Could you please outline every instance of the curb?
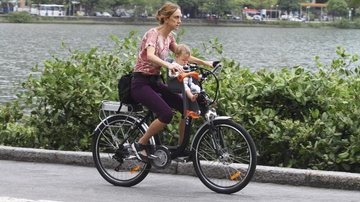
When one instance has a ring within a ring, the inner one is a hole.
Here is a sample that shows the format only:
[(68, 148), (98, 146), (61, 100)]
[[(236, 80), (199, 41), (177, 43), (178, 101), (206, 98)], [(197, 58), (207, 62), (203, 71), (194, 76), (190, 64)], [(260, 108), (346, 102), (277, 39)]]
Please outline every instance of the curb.
[[(352, 173), (329, 171), (323, 171), (299, 169), (264, 166), (258, 165), (252, 181), (266, 183), (286, 184), (288, 185), (305, 186), (352, 190), (360, 190), (360, 174)], [(12, 147), (4, 146), (0, 146), (0, 160), (9, 160), (33, 162), (67, 164), (83, 166), (94, 166), (91, 152), (83, 152), (63, 151)], [(187, 175), (196, 176), (195, 172), (193, 168), (192, 162), (185, 163), (172, 161), (171, 165), (167, 168), (162, 170), (152, 168), (152, 172), (171, 174)]]

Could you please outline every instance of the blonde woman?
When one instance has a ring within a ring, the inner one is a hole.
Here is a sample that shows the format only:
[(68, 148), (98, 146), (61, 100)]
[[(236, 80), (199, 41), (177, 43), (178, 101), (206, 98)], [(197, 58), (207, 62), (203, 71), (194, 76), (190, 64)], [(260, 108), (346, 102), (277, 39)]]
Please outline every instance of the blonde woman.
[[(137, 101), (157, 115), (157, 119), (152, 122), (144, 135), (135, 143), (132, 146), (138, 158), (143, 161), (148, 162), (148, 155), (146, 151), (146, 145), (151, 137), (163, 130), (166, 125), (171, 122), (173, 115), (172, 108), (175, 109), (181, 113), (183, 113), (183, 107), (182, 98), (178, 95), (171, 92), (166, 85), (161, 82), (160, 75), (160, 68), (168, 68), (169, 71), (176, 71), (183, 72), (182, 65), (169, 63), (165, 59), (167, 58), (170, 51), (174, 52), (178, 46), (173, 35), (172, 31), (177, 30), (181, 23), (182, 14), (179, 6), (173, 3), (167, 2), (157, 11), (156, 18), (159, 22), (159, 26), (152, 28), (146, 32), (142, 39), (141, 45), (138, 56), (135, 68), (133, 72), (134, 77), (131, 88), (131, 96)], [(212, 63), (209, 61), (204, 61), (190, 55), (189, 62), (205, 65), (211, 67)], [(185, 121), (181, 119), (179, 126), (179, 144), (182, 144), (184, 133)]]

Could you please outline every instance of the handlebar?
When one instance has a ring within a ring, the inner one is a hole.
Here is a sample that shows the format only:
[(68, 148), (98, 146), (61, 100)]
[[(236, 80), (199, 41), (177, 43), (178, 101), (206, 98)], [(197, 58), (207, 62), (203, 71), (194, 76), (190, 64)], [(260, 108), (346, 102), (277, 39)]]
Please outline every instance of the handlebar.
[(214, 76), (218, 74), (219, 74), (222, 69), (222, 65), (221, 65), (220, 61), (214, 61), (212, 65), (215, 68), (211, 70), (210, 70), (201, 67), (196, 64), (188, 64), (184, 66), (183, 67), (184, 71), (187, 72), (195, 71), (200, 70), (202, 76), (200, 77), (202, 78), (206, 78), (208, 75), (213, 74)]
[[(214, 76), (218, 74), (219, 74), (222, 69), (222, 64), (219, 62), (221, 61), (214, 61), (212, 65), (215, 68), (211, 70), (209, 70), (205, 68), (201, 67), (198, 65), (194, 63), (187, 64), (183, 66), (184, 71), (186, 72), (190, 72), (197, 71), (199, 70), (201, 74), (200, 77), (203, 81), (208, 75), (213, 74)], [(169, 72), (169, 76), (173, 78), (180, 76), (178, 75), (180, 74), (176, 71), (177, 72)]]

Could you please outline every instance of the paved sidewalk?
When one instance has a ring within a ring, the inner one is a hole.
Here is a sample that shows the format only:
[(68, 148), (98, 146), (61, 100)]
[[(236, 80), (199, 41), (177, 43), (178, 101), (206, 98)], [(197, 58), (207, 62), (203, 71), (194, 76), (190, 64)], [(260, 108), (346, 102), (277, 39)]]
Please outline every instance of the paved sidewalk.
[[(307, 186), (342, 189), (355, 190), (360, 190), (360, 174), (349, 173), (341, 172), (321, 171), (298, 169), (273, 167), (267, 166), (261, 166), (257, 165), (256, 172), (253, 181), (267, 183), (287, 184), (292, 185)], [(61, 151), (38, 149), (0, 146), (0, 160), (8, 160), (23, 161), (68, 164), (83, 166), (94, 166), (91, 152), (83, 152)], [(189, 175), (195, 176), (195, 172), (193, 168), (192, 162), (187, 163), (175, 162), (173, 161), (169, 167), (163, 170), (152, 169), (153, 172), (172, 174)]]

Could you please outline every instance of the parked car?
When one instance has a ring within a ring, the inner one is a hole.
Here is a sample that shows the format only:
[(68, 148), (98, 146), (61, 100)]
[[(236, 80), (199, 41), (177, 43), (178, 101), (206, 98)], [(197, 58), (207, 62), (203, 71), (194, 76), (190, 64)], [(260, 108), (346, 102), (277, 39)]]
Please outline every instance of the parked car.
[(259, 15), (254, 15), (252, 19), (255, 21), (262, 21), (262, 17)]
[(290, 18), (286, 13), (285, 15), (281, 15), (280, 19), (283, 20), (288, 20)]
[(113, 15), (116, 17), (130, 18), (131, 17), (131, 13), (130, 15), (129, 13), (125, 11), (120, 11), (122, 12), (117, 12)]
[(106, 12), (102, 12), (102, 16), (105, 17), (112, 17), (112, 15), (110, 13)]
[(298, 22), (302, 22), (303, 20), (298, 17), (289, 17), (288, 20), (291, 21)]
[(111, 14), (110, 14), (107, 12), (95, 12), (95, 16), (102, 17), (112, 17)]

